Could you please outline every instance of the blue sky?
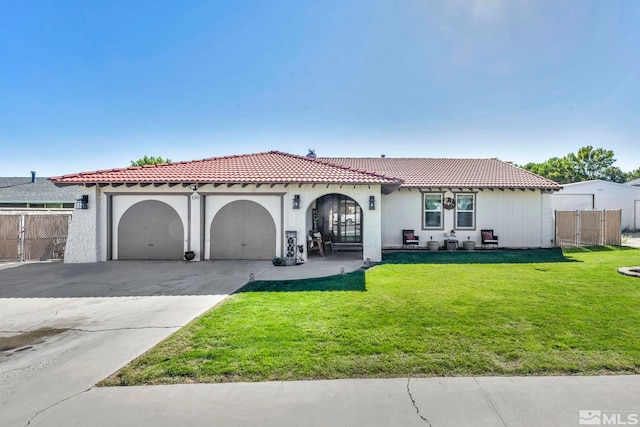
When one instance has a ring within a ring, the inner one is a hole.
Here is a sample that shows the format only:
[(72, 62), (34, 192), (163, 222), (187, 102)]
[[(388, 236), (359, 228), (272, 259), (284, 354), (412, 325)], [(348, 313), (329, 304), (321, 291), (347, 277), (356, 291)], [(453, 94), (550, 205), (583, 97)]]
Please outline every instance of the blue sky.
[(35, 169), (41, 177), (124, 166), (145, 155), (168, 157), (175, 161), (274, 150), (304, 155), (312, 147), (321, 156), (444, 157), (495, 157), (520, 164), (564, 155), (586, 145), (614, 150), (619, 168), (628, 172), (640, 167), (638, 151), (640, 136), (640, 1), (449, 0), (191, 1), (0, 1), (0, 176), (25, 176)]

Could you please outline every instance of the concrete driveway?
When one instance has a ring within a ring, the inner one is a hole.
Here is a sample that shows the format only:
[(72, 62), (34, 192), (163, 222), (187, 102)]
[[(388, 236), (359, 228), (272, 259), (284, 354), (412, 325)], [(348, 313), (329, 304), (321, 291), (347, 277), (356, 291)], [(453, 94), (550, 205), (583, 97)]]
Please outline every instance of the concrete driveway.
[(250, 272), (258, 277), (271, 268), (271, 262), (227, 261), (193, 263), (120, 261), (94, 264), (67, 264), (55, 263), (31, 264), (0, 270), (0, 408), (0, 425), (23, 426), (35, 421), (39, 413), (73, 396), (83, 392), (224, 299), (248, 281)]

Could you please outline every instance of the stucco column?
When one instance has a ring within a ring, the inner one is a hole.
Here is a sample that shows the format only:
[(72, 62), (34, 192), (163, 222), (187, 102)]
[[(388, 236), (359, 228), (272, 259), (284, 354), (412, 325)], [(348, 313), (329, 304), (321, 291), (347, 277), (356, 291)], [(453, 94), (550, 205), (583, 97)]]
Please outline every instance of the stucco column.
[(195, 252), (195, 256), (194, 261), (198, 261), (202, 259), (201, 257), (203, 253), (201, 245), (201, 226), (202, 222), (201, 215), (202, 211), (201, 206), (202, 197), (197, 192), (193, 192), (189, 197), (189, 219), (188, 230), (189, 228), (188, 241), (186, 247), (190, 250)]
[(104, 202), (99, 195), (99, 190), (97, 186), (90, 188), (79, 186), (76, 198), (80, 198), (83, 195), (89, 195), (87, 209), (80, 209), (76, 208), (73, 213), (65, 250), (64, 263), (91, 263), (99, 261), (98, 256), (98, 214), (102, 203)]
[[(292, 190), (282, 196), (282, 208), (285, 213), (282, 235), (277, 237), (282, 241), (278, 257), (285, 258), (286, 244), (284, 240), (284, 234), (288, 231), (296, 231), (297, 245), (303, 245), (303, 254), (297, 252), (299, 257), (306, 261), (308, 257), (307, 237), (306, 214), (309, 208), (307, 207), (314, 201), (313, 196), (310, 196), (305, 187), (301, 192), (299, 187), (297, 190)], [(299, 197), (299, 208), (293, 208), (293, 202), (296, 195)]]
[(551, 193), (546, 193), (541, 191), (541, 243), (541, 247), (546, 248), (555, 246), (555, 224), (554, 213), (551, 200)]
[[(382, 260), (382, 204), (382, 200), (379, 187), (376, 192), (372, 190), (367, 194), (363, 200), (359, 200), (363, 214), (363, 260), (369, 259), (373, 262), (378, 262)], [(375, 196), (375, 209), (369, 209), (369, 196)]]

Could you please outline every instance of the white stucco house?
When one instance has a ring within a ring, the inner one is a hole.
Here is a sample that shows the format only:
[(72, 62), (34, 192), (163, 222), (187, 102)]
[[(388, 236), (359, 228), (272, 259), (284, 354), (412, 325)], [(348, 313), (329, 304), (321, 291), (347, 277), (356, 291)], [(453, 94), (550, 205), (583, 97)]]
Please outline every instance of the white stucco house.
[(562, 185), (563, 188), (551, 196), (553, 210), (621, 210), (621, 229), (626, 230), (640, 229), (640, 187), (632, 185), (599, 180), (593, 180)]
[(306, 240), (310, 230), (315, 229), (330, 237), (334, 246), (346, 245), (361, 247), (363, 260), (379, 261), (385, 248), (402, 248), (402, 229), (413, 229), (423, 247), (431, 239), (441, 241), (453, 229), (459, 241), (474, 240), (480, 247), (480, 229), (493, 229), (502, 247), (529, 248), (554, 246), (554, 224), (550, 195), (562, 187), (554, 182), (497, 159), (389, 158), (314, 158), (272, 151), (261, 153), (211, 158), (202, 160), (78, 173), (50, 178), (58, 186), (78, 185), (78, 198), (84, 197), (86, 204), (74, 213), (64, 261), (75, 263), (128, 259), (182, 259), (185, 251), (194, 251), (196, 260), (229, 259), (269, 259), (290, 256), (291, 242), (285, 235), (290, 232), (296, 232), (298, 246), (304, 246), (297, 259), (307, 260)]

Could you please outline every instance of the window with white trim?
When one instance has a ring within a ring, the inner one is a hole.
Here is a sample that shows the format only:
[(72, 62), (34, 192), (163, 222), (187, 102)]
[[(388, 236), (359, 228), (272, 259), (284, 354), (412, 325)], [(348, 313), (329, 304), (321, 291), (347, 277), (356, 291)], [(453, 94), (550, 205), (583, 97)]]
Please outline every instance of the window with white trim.
[(424, 229), (443, 229), (443, 216), (442, 211), (443, 207), (442, 203), (443, 199), (443, 195), (440, 193), (423, 193), (424, 219)]
[(475, 194), (471, 193), (460, 193), (455, 195), (456, 199), (455, 228), (458, 229), (475, 229)]

